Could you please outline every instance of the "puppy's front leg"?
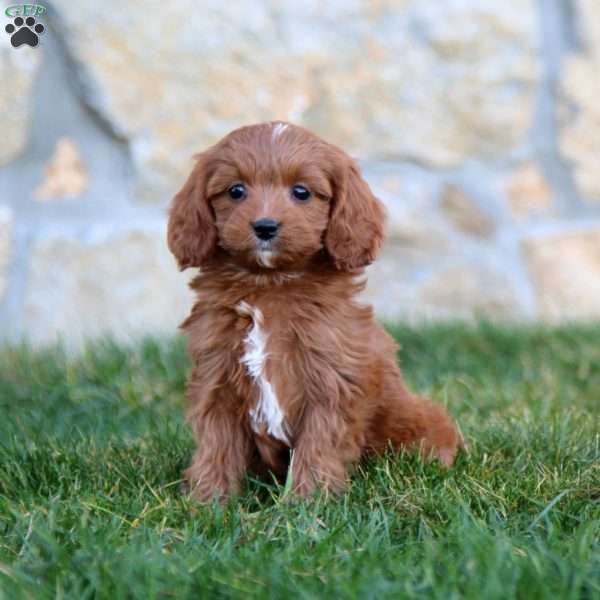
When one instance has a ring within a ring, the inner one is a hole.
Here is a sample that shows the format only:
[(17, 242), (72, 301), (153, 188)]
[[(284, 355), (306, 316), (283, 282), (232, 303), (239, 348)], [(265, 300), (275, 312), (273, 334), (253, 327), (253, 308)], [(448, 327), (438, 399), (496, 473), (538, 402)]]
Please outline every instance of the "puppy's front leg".
[(240, 424), (234, 412), (225, 410), (218, 406), (214, 405), (201, 415), (189, 416), (198, 445), (189, 468), (183, 473), (192, 495), (199, 502), (209, 502), (215, 498), (223, 500), (232, 495), (239, 493), (243, 477), (249, 465), (251, 447), (248, 434)]
[(351, 464), (360, 457), (360, 448), (350, 433), (347, 425), (337, 412), (326, 406), (317, 404), (306, 408), (302, 419), (301, 426), (296, 438), (291, 467), (292, 473), (293, 491), (300, 496), (309, 496), (318, 488), (333, 492), (340, 492), (346, 485)]

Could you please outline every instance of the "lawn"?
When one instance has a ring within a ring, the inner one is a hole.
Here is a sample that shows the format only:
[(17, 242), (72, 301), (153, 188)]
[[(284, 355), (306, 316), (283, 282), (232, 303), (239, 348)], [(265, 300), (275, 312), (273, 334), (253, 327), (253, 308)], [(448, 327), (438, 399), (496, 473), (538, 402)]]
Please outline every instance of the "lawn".
[(471, 444), (470, 454), (448, 472), (410, 456), (386, 456), (360, 465), (346, 494), (336, 499), (291, 500), (277, 486), (248, 480), (247, 493), (224, 506), (198, 507), (179, 494), (180, 474), (189, 459), (193, 441), (182, 417), (183, 393), (188, 363), (182, 339), (147, 340), (128, 348), (106, 341), (94, 343), (73, 357), (56, 348), (36, 352), (23, 346), (0, 349), (0, 598), (146, 599), (167, 598), (471, 598), (490, 600), (497, 598), (600, 598), (600, 325), (552, 328), (454, 325), (390, 327), (403, 346), (399, 358), (411, 387), (448, 405)]

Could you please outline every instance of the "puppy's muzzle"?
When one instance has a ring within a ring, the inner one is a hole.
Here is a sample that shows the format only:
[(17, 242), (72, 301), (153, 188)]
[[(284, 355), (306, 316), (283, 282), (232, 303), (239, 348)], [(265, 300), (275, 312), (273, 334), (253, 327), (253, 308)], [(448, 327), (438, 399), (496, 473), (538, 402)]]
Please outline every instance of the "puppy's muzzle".
[(280, 227), (280, 223), (272, 219), (268, 218), (264, 218), (254, 222), (252, 225), (254, 231), (257, 238), (263, 241), (267, 241), (271, 240), (277, 236)]

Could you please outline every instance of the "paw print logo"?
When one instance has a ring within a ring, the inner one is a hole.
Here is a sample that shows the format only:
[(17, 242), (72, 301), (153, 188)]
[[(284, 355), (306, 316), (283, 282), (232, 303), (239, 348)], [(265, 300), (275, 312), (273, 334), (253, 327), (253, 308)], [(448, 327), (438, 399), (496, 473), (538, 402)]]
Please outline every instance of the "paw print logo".
[(39, 42), (39, 35), (43, 34), (46, 28), (40, 23), (36, 23), (36, 18), (29, 16), (25, 20), (19, 16), (14, 19), (13, 23), (6, 25), (5, 30), (7, 34), (11, 35), (10, 39), (12, 46), (16, 48), (24, 44), (28, 45), (31, 47), (36, 47)]

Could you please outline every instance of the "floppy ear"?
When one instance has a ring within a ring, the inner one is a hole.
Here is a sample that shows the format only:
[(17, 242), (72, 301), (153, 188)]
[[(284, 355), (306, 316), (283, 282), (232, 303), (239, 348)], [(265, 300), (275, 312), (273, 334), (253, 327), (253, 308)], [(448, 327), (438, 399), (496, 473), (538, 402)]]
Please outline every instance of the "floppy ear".
[(383, 205), (373, 194), (370, 188), (362, 177), (358, 167), (354, 161), (348, 160), (343, 168), (334, 197), (328, 227), (324, 237), (325, 246), (336, 267), (341, 270), (350, 270), (366, 266), (376, 258), (384, 238), (385, 213)]
[(212, 212), (205, 194), (206, 180), (206, 165), (201, 154), (197, 163), (191, 174), (181, 190), (173, 199), (169, 214), (167, 240), (169, 248), (176, 258), (181, 270), (191, 267), (200, 267), (215, 251), (217, 244), (217, 233)]

